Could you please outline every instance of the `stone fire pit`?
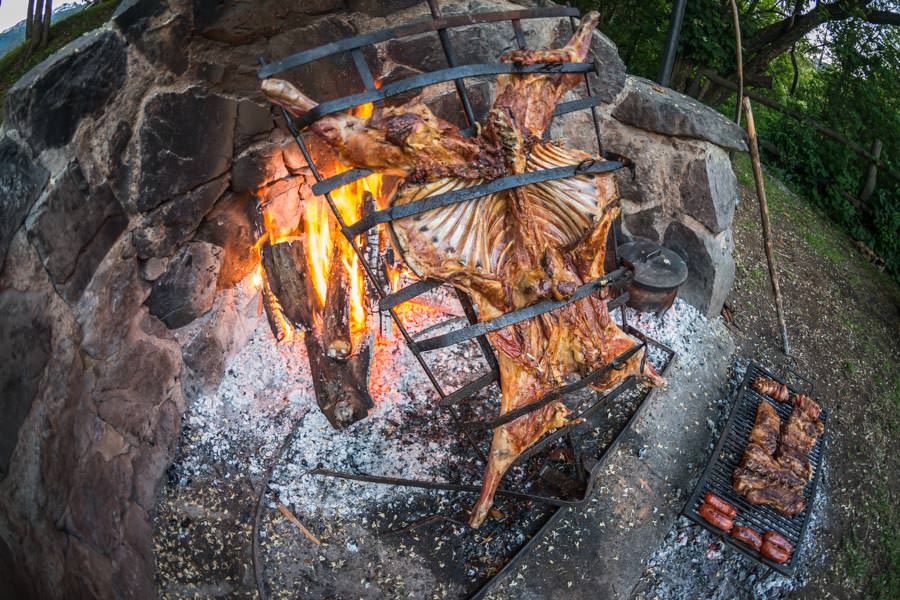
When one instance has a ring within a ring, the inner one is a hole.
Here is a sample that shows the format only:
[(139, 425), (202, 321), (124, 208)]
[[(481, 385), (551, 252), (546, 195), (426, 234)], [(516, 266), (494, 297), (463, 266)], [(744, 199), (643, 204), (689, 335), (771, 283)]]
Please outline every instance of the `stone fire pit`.
[[(257, 57), (272, 59), (335, 39), (427, 17), (426, 3), (407, 0), (285, 3), (125, 0), (109, 24), (74, 41), (39, 65), (9, 90), (0, 137), (0, 385), (0, 560), (12, 563), (21, 593), (43, 598), (98, 597), (244, 593), (247, 588), (246, 552), (248, 512), (264, 463), (290, 421), (304, 416), (310, 398), (302, 358), (273, 344), (257, 317), (258, 291), (250, 281), (259, 260), (251, 221), (258, 188), (267, 184), (297, 206), (310, 197), (310, 171), (257, 89)], [(593, 86), (609, 103), (599, 108), (605, 148), (634, 158), (638, 166), (635, 180), (621, 179), (625, 233), (663, 242), (685, 256), (691, 272), (680, 296), (701, 315), (717, 316), (733, 278), (731, 223), (738, 191), (726, 152), (745, 149), (742, 131), (720, 115), (690, 99), (627, 74), (612, 42), (595, 32), (593, 49), (602, 66)], [(444, 66), (436, 35), (392, 41), (367, 57), (373, 72), (385, 79)], [(196, 551), (221, 572), (187, 581), (168, 576), (181, 559), (172, 550), (197, 542), (185, 518), (221, 522), (220, 536)], [(462, 63), (493, 58), (513, 47), (513, 31), (501, 25), (464, 28), (452, 34)], [(346, 93), (357, 83), (338, 76), (349, 64), (335, 59), (289, 74), (309, 94), (323, 99)], [(523, 23), (529, 47), (554, 47), (568, 36), (568, 22), (549, 20)], [(554, 123), (553, 138), (590, 150), (593, 132), (584, 114)], [(388, 387), (365, 427), (388, 428), (392, 412), (412, 407), (412, 399), (388, 399), (402, 388)], [(275, 359), (282, 360), (278, 394), (238, 398), (247, 385), (252, 373), (267, 377)], [(517, 8), (530, 2), (441, 2), (445, 14)], [(243, 423), (268, 427), (255, 437), (207, 442), (208, 427), (237, 431)], [(359, 543), (360, 533), (342, 532), (340, 552), (335, 546), (313, 561), (339, 561)], [(390, 552), (421, 585), (435, 581), (403, 548)], [(450, 88), (427, 99), (442, 116), (459, 116)], [(481, 80), (472, 89), (488, 105), (493, 83)], [(719, 335), (711, 335), (687, 350), (701, 357)], [(304, 559), (293, 557), (297, 571), (277, 576), (303, 582)], [(301, 511), (300, 493), (285, 483), (280, 492)], [(196, 499), (189, 478), (205, 484), (207, 499)], [(724, 375), (717, 361), (708, 381)], [(267, 552), (288, 552), (276, 543)]]

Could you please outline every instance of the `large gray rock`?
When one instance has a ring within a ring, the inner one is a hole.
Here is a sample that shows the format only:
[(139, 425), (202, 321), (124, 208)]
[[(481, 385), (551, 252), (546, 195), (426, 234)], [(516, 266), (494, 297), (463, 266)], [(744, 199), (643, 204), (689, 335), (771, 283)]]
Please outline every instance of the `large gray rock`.
[[(312, 98), (319, 102), (363, 91), (364, 88), (349, 53), (339, 53), (316, 61), (281, 72), (277, 76), (293, 82)], [(268, 40), (268, 54), (272, 60), (283, 58), (304, 49), (308, 49), (356, 35), (358, 31), (348, 19), (339, 15), (330, 15), (305, 26), (289, 30), (280, 30)], [(376, 49), (372, 46), (366, 46), (362, 51), (372, 73), (377, 76), (383, 73)]]
[(8, 474), (10, 459), (17, 442), (19, 429), (24, 421), (38, 392), (40, 379), (51, 352), (50, 324), (42, 309), (42, 304), (38, 295), (11, 289), (0, 292), (0, 382), (0, 413), (3, 417), (0, 421), (0, 481)]
[(223, 174), (230, 166), (233, 150), (233, 135), (236, 112), (236, 101), (217, 94), (211, 94), (199, 87), (193, 87), (181, 92), (166, 92), (155, 95), (147, 103), (140, 133), (140, 159), (139, 196), (135, 204), (138, 210), (147, 211), (175, 196), (189, 191)]
[(231, 172), (231, 188), (236, 192), (254, 192), (264, 185), (287, 176), (288, 171), (285, 165), (280, 145), (273, 143), (263, 143), (250, 148), (234, 159)]
[(649, 239), (656, 242), (660, 242), (662, 237), (660, 232), (665, 230), (666, 220), (664, 206), (658, 205), (647, 208), (635, 207), (626, 200), (622, 200), (622, 213), (623, 231), (627, 237), (632, 238), (638, 237)]
[(692, 161), (701, 159), (708, 155), (709, 144), (696, 140), (690, 140), (667, 137), (623, 124), (615, 119), (607, 118), (601, 122), (602, 141), (605, 149), (631, 158), (635, 164), (635, 177), (626, 168), (618, 171), (616, 177), (622, 197), (642, 209), (662, 204), (677, 210), (680, 204), (680, 183), (685, 177), (685, 170)]
[(252, 220), (255, 213), (256, 200), (254, 196), (248, 193), (229, 193), (219, 201), (201, 225), (195, 239), (202, 240), (215, 244), (223, 249), (223, 261), (219, 276), (218, 287), (223, 288), (231, 287), (248, 275), (258, 263), (259, 259), (258, 253), (254, 247), (256, 239)]
[(107, 184), (92, 188), (85, 179), (78, 162), (73, 161), (42, 198), (26, 221), (29, 241), (35, 246), (48, 273), (58, 292), (70, 303), (78, 300), (109, 250), (127, 226), (128, 220), (121, 206)]
[(181, 195), (155, 209), (144, 217), (140, 227), (133, 231), (132, 240), (139, 258), (144, 260), (156, 257), (167, 257), (173, 255), (179, 246), (190, 239), (204, 218), (210, 211), (228, 186), (229, 181), (227, 176), (223, 176), (199, 187), (189, 193)]
[(680, 187), (683, 208), (685, 212), (702, 223), (714, 233), (718, 233), (730, 228), (739, 196), (737, 181), (727, 154), (719, 148), (711, 148), (709, 154), (705, 157), (694, 160), (689, 163)]
[(270, 108), (245, 99), (238, 102), (237, 109), (237, 118), (235, 126), (235, 151), (238, 152), (270, 132), (275, 126)]
[(30, 71), (10, 88), (7, 94), (6, 114), (10, 122), (14, 123), (35, 150), (61, 146), (69, 142), (83, 118), (99, 112), (123, 85), (126, 74), (126, 50), (120, 38), (111, 31), (101, 29), (85, 34), (58, 51)]
[(735, 264), (732, 257), (733, 241), (731, 231), (727, 230), (717, 235), (713, 235), (702, 225), (686, 217), (681, 221), (672, 221), (665, 232), (664, 245), (678, 252), (687, 263), (689, 272), (687, 280), (678, 291), (680, 296), (710, 317), (716, 316), (720, 313), (735, 276)]
[(30, 152), (9, 137), (2, 137), (0, 141), (0, 271), (13, 237), (22, 224), (49, 178), (49, 172), (34, 160)]
[(222, 249), (207, 242), (192, 242), (186, 246), (170, 261), (166, 273), (156, 281), (146, 302), (150, 313), (160, 319), (172, 330), (186, 325), (210, 310), (214, 301), (218, 277), (222, 262)]
[(666, 135), (702, 139), (731, 150), (747, 151), (745, 132), (736, 124), (719, 113), (694, 99), (658, 85), (644, 78), (629, 76), (627, 79), (625, 96), (614, 108), (612, 115), (621, 122), (649, 131)]

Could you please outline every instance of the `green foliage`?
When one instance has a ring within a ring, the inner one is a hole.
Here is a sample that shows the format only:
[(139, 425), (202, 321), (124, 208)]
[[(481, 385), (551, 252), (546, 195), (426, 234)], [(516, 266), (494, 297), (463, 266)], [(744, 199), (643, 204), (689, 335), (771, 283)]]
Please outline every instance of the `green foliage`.
[[(881, 160), (900, 172), (900, 27), (868, 24), (859, 10), (851, 18), (826, 22), (796, 42), (797, 87), (791, 91), (795, 70), (787, 51), (769, 61), (763, 73), (755, 73), (756, 79), (771, 77), (772, 85), (765, 95), (804, 114), (869, 150), (876, 139), (883, 141)], [(863, 242), (884, 260), (891, 275), (900, 279), (900, 184), (880, 171), (875, 191), (864, 208), (850, 200), (858, 197), (869, 166), (863, 158), (794, 119), (756, 103), (753, 110), (764, 147), (766, 163), (803, 196), (822, 209), (855, 239)], [(699, 72), (707, 68), (732, 78), (735, 70), (734, 35), (729, 0), (690, 0), (687, 4), (672, 85), (683, 92), (694, 94), (732, 118), (736, 97), (721, 90), (710, 92)], [(654, 79), (659, 69), (672, 3), (659, 0), (583, 0), (577, 4), (583, 9), (598, 9), (602, 15), (601, 30), (616, 42), (630, 72)], [(766, 27), (789, 18), (796, 3), (792, 0), (738, 0), (746, 67), (754, 60), (753, 36)], [(868, 8), (900, 12), (898, 0), (874, 0)], [(813, 3), (800, 3), (809, 11)]]
[(88, 7), (52, 25), (50, 31), (47, 47), (35, 52), (30, 52), (27, 41), (0, 59), (0, 122), (2, 122), (2, 113), (6, 91), (19, 79), (32, 68), (47, 58), (54, 52), (84, 33), (97, 28), (109, 20), (119, 0), (105, 0), (97, 4)]

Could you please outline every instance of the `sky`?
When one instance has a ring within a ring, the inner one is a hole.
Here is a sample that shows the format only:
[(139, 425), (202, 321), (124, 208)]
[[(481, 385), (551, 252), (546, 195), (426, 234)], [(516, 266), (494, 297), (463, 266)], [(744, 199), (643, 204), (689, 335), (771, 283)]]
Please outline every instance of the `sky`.
[[(4, 31), (19, 22), (24, 20), (28, 4), (28, 0), (0, 0), (0, 32)], [(54, 0), (54, 6), (59, 6), (72, 3), (77, 4), (83, 4), (88, 0)]]

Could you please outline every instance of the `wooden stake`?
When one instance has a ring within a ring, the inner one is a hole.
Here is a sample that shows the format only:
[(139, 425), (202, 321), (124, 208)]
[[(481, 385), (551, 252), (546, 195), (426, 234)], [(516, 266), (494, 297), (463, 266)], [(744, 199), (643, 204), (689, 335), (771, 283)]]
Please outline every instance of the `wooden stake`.
[(321, 545), (321, 541), (304, 526), (299, 520), (285, 505), (278, 501), (276, 505), (280, 513), (299, 529), (308, 539), (317, 545)]
[(770, 229), (770, 222), (763, 175), (759, 154), (757, 136), (749, 97), (744, 96), (743, 105), (746, 116), (750, 152), (760, 210), (764, 243), (771, 285), (775, 299), (776, 309), (782, 336), (784, 354), (790, 357), (790, 349), (779, 282), (777, 275)]

